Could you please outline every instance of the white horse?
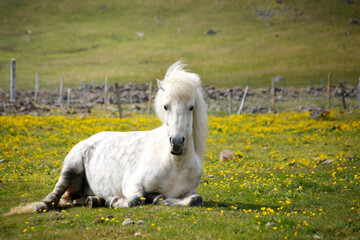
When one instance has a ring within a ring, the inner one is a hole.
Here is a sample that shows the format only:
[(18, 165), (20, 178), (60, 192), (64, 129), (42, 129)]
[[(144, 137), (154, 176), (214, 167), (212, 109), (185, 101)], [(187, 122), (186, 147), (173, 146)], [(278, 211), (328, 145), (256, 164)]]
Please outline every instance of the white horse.
[(75, 145), (65, 158), (60, 177), (54, 189), (48, 196), (35, 206), (35, 211), (44, 212), (65, 205), (82, 204), (94, 207), (106, 205), (111, 208), (120, 208), (136, 206), (144, 202), (158, 204), (176, 206), (199, 206), (203, 204), (202, 197), (196, 192), (203, 172), (202, 161), (205, 151), (207, 131), (207, 113), (206, 104), (203, 98), (200, 78), (197, 74), (186, 72), (181, 60), (169, 67), (163, 81), (157, 80), (159, 90), (156, 96), (155, 103), (156, 113), (163, 123), (161, 127), (148, 131), (126, 132), (101, 132)]

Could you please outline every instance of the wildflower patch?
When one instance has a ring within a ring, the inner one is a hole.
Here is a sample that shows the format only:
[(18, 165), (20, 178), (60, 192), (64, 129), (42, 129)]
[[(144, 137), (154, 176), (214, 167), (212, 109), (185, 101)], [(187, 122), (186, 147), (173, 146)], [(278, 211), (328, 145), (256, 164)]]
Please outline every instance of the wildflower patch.
[[(210, 117), (207, 150), (203, 165), (204, 171), (201, 183), (198, 190), (204, 199), (204, 206), (196, 208), (179, 208), (160, 206), (143, 206), (127, 209), (90, 209), (81, 207), (61, 210), (54, 218), (54, 213), (38, 214), (27, 214), (0, 218), (0, 238), (72, 238), (75, 230), (78, 238), (105, 238), (139, 236), (146, 238), (170, 238), (176, 236), (186, 239), (193, 238), (194, 234), (204, 239), (237, 239), (245, 238), (268, 239), (311, 239), (315, 235), (323, 239), (340, 238), (360, 238), (360, 194), (360, 110), (342, 113), (332, 111), (326, 119), (311, 119), (308, 113), (288, 113), (257, 115), (242, 115), (227, 117)], [(0, 214), (21, 203), (39, 201), (52, 189), (58, 179), (64, 156), (78, 142), (100, 131), (128, 131), (153, 129), (161, 124), (155, 117), (139, 117), (120, 119), (104, 117), (68, 118), (60, 116), (39, 117), (27, 116), (0, 116)], [(219, 154), (222, 149), (229, 149), (235, 153), (235, 157), (226, 161), (219, 161)], [(126, 218), (146, 220), (143, 224), (120, 224)]]

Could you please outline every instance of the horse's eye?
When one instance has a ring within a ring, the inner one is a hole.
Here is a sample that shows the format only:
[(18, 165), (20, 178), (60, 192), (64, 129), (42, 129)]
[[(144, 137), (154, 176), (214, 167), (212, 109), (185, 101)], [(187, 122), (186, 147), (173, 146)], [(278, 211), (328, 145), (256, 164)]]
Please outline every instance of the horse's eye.
[(194, 108), (194, 106), (191, 106), (189, 109), (191, 112)]
[(167, 110), (168, 110), (168, 108), (165, 104), (164, 106), (164, 109)]

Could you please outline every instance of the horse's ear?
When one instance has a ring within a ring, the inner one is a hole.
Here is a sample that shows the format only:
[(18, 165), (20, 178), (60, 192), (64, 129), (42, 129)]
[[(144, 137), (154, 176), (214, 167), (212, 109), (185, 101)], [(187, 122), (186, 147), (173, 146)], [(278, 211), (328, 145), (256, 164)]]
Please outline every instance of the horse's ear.
[(163, 84), (163, 82), (162, 81), (157, 79), (157, 82), (158, 88), (162, 90), (163, 91), (164, 91)]

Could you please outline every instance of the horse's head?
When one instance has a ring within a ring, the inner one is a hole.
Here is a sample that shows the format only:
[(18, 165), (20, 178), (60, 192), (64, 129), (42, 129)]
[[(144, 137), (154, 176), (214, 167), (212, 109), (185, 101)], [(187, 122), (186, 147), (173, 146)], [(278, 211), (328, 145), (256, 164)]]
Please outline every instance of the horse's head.
[(166, 125), (172, 155), (182, 155), (186, 145), (187, 139), (192, 134), (193, 126), (194, 111), (196, 107), (196, 94), (200, 87), (200, 80), (197, 74), (184, 72), (182, 62), (178, 62), (170, 66), (163, 81), (158, 80), (159, 91), (157, 94), (155, 104), (157, 114)]
[[(171, 153), (174, 155), (181, 155), (184, 149), (185, 145), (186, 139), (192, 132), (193, 114), (193, 110), (195, 106), (194, 99), (185, 99), (175, 98), (171, 95), (171, 91), (167, 91), (163, 88), (164, 94), (163, 105), (163, 120), (166, 125), (170, 144), (172, 148)], [(161, 83), (159, 80), (159, 84), (161, 87)]]

